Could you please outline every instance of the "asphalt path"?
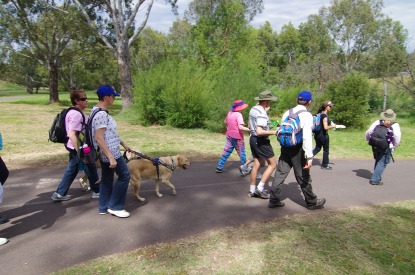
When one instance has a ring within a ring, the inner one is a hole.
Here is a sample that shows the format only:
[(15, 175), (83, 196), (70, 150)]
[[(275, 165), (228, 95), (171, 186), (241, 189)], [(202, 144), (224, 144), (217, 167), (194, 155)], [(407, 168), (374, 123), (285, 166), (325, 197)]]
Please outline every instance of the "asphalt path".
[(43, 167), (10, 171), (10, 176), (5, 185), (3, 204), (0, 209), (0, 215), (6, 215), (11, 221), (0, 225), (0, 237), (9, 238), (9, 243), (0, 247), (0, 274), (46, 274), (99, 257), (116, 253), (130, 251), (136, 248), (158, 243), (173, 241), (213, 229), (269, 220), (295, 214), (314, 214), (320, 211), (327, 211), (357, 206), (366, 206), (415, 199), (415, 182), (412, 172), (415, 166), (415, 160), (398, 160), (387, 167), (383, 178), (384, 186), (373, 186), (368, 183), (374, 164), (373, 160), (339, 160), (333, 160), (333, 171), (321, 170), (317, 159), (312, 169), (313, 189), (318, 196), (327, 198), (327, 202), (324, 209), (312, 211), (306, 209), (303, 198), (292, 172), (287, 177), (283, 191), (285, 207), (274, 209), (267, 208), (268, 201), (257, 198), (248, 198), (249, 178), (241, 176), (238, 169), (239, 162), (228, 162), (225, 166), (226, 171), (221, 174), (215, 173), (216, 162), (193, 162), (187, 170), (177, 169), (171, 180), (176, 187), (178, 194), (174, 197), (166, 186), (161, 186), (162, 198), (156, 197), (153, 182), (144, 180), (140, 194), (148, 200), (140, 202), (134, 198), (132, 188), (128, 191), (126, 209), (132, 214), (128, 219), (122, 219), (109, 215), (98, 215), (97, 201), (90, 199), (90, 193), (82, 191), (77, 180), (72, 184), (69, 194), (73, 195), (73, 199), (65, 202), (53, 202), (50, 197), (55, 190), (66, 167)]

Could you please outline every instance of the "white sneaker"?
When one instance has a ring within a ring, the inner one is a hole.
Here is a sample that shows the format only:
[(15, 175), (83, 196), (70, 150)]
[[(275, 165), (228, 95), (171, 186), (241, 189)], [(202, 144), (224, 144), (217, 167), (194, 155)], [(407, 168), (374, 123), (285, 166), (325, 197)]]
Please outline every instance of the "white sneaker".
[(108, 212), (111, 214), (120, 218), (126, 218), (130, 216), (130, 213), (124, 210), (114, 210), (108, 209)]
[(92, 191), (91, 194), (91, 199), (99, 199), (99, 193), (96, 193)]
[(8, 239), (6, 238), (0, 238), (0, 246), (1, 246), (7, 243), (8, 241)]

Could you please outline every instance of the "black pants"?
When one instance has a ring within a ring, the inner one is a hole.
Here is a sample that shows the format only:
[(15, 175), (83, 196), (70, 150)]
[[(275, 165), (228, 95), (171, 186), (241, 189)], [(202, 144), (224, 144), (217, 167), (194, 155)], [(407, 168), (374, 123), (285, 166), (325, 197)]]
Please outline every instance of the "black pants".
[(9, 175), (9, 171), (6, 166), (4, 162), (0, 156), (0, 181), (2, 185), (5, 183)]
[(277, 204), (281, 199), (281, 193), (283, 184), (291, 169), (293, 167), (296, 180), (300, 187), (304, 196), (305, 200), (307, 206), (315, 205), (317, 201), (317, 196), (313, 193), (311, 184), (312, 182), (310, 175), (310, 170), (303, 169), (306, 163), (306, 160), (304, 152), (302, 148), (302, 144), (292, 148), (281, 147), (281, 154), (279, 158), (278, 163), (273, 181), (272, 187), (270, 191), (270, 204)]
[(321, 149), (323, 146), (323, 155), (321, 167), (327, 167), (329, 164), (329, 135), (325, 135), (321, 133), (319, 134), (314, 136), (315, 142), (316, 142), (316, 146), (313, 151), (313, 155), (315, 156)]

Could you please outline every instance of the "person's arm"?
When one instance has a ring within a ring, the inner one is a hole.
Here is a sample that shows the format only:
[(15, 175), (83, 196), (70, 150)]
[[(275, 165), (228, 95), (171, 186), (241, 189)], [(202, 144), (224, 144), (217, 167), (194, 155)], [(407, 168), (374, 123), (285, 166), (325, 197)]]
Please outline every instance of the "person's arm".
[(109, 159), (110, 163), (110, 168), (115, 168), (117, 165), (117, 163), (115, 159), (109, 149), (105, 141), (104, 135), (106, 130), (106, 128), (98, 128), (95, 132), (95, 138), (100, 149), (103, 154)]
[(326, 115), (323, 119), (323, 126), (326, 131), (327, 131), (332, 128), (336, 128), (336, 124), (332, 122), (330, 126), (328, 122), (328, 118)]
[(374, 130), (374, 129), (378, 124), (379, 126), (379, 120), (376, 120), (376, 121), (372, 123), (368, 130), (366, 131), (365, 136), (366, 141), (369, 142), (370, 138), (370, 137), (372, 134)]
[(257, 126), (256, 128), (256, 132), (258, 136), (265, 136), (276, 135), (277, 131), (264, 130), (261, 126)]
[(302, 168), (305, 169), (310, 169), (312, 165), (313, 155), (312, 131), (313, 118), (310, 112), (304, 112), (299, 114), (300, 118), (300, 121), (304, 121), (303, 128), (302, 127), (303, 135), (303, 140), (302, 149), (304, 150), (306, 159), (307, 159), (306, 165)]
[(238, 126), (239, 130), (245, 131), (249, 132), (250, 130), (250, 129), (246, 127), (242, 124), (239, 124)]
[(392, 126), (393, 132), (393, 136), (394, 136), (392, 144), (393, 144), (393, 148), (397, 148), (395, 147), (399, 146), (401, 139), (401, 132), (400, 127), (398, 123), (394, 123)]
[(72, 130), (68, 130), (67, 135), (72, 144), (77, 152), (78, 152), (78, 131)]
[(129, 151), (130, 153), (131, 149), (129, 146), (127, 146), (123, 140), (120, 140), (120, 143), (128, 153)]

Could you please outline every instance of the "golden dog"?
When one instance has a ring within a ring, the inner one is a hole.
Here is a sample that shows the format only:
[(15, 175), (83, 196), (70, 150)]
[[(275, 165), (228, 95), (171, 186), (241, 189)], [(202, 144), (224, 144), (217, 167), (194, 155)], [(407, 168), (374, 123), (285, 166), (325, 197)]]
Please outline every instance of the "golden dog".
[[(172, 194), (175, 195), (177, 194), (175, 187), (170, 181), (173, 171), (161, 164), (158, 165), (159, 173), (157, 176), (157, 169), (153, 162), (149, 160), (141, 158), (140, 159), (134, 158), (136, 159), (129, 159), (127, 164), (131, 175), (130, 183), (134, 188), (134, 194), (140, 202), (146, 199), (139, 196), (139, 191), (141, 184), (142, 179), (155, 179), (155, 192), (158, 197), (162, 197), (162, 195), (159, 191), (160, 180), (164, 184), (172, 189)], [(159, 159), (166, 164), (171, 166), (175, 168), (180, 167), (186, 169), (190, 162), (185, 156), (179, 155), (174, 156), (162, 157)]]

